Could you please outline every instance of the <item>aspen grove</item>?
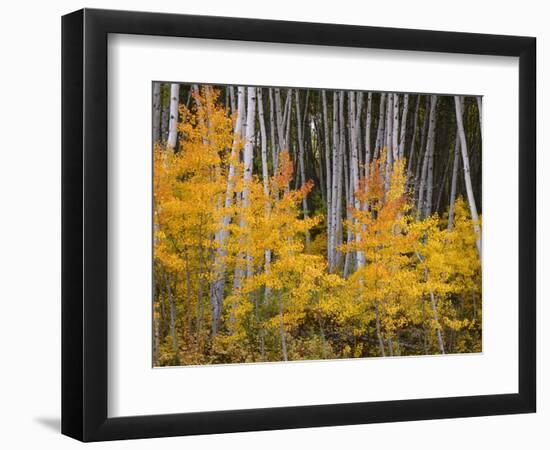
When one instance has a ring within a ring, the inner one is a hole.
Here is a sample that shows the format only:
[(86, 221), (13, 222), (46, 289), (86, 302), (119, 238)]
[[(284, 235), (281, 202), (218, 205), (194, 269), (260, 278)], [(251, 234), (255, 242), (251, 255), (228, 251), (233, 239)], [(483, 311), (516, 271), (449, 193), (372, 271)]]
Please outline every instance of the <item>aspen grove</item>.
[(480, 352), (482, 339), (481, 262), (482, 258), (481, 189), (482, 98), (464, 96), (168, 83), (154, 82), (153, 87), (153, 269), (153, 362), (160, 366), (463, 353)]

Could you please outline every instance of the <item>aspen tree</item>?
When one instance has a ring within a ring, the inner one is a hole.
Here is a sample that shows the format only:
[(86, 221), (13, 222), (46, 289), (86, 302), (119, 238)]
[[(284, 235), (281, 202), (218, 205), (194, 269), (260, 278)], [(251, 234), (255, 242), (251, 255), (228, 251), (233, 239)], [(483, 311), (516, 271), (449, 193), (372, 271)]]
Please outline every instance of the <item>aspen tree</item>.
[(409, 154), (407, 166), (407, 172), (408, 176), (412, 178), (411, 168), (412, 170), (412, 164), (414, 157), (416, 145), (417, 130), (418, 122), (418, 117), (420, 102), (420, 95), (417, 95), (417, 100), (416, 105), (413, 122), (413, 131), (411, 141)]
[(153, 82), (153, 115), (152, 119), (153, 125), (153, 143), (160, 142), (161, 134), (161, 125), (160, 121), (161, 111), (161, 84), (158, 82)]
[(170, 108), (169, 127), (167, 143), (167, 148), (173, 151), (176, 147), (177, 143), (178, 130), (177, 132), (178, 124), (179, 95), (180, 86), (179, 83), (172, 83), (170, 86)]
[(379, 109), (378, 125), (376, 139), (374, 154), (373, 158), (374, 160), (378, 159), (381, 150), (384, 144), (385, 126), (385, 109), (386, 93), (380, 94)]
[(365, 146), (364, 177), (368, 178), (369, 174), (369, 170), (371, 159), (371, 134), (372, 112), (372, 92), (369, 92), (367, 98), (367, 106), (365, 124)]
[(461, 104), (462, 100), (462, 96), (454, 96), (457, 126), (459, 136), (461, 144), (461, 150), (465, 184), (471, 216), (474, 224), (474, 230), (477, 236), (476, 243), (480, 258), (482, 260), (481, 231), (479, 224), (479, 218), (473, 191), (470, 170), (470, 165), (468, 153), (467, 144), (464, 128), (462, 114), (462, 108)]
[(409, 94), (405, 94), (403, 98), (403, 108), (401, 122), (401, 127), (399, 139), (399, 159), (402, 159), (404, 157), (405, 147), (406, 133), (407, 121), (409, 102)]
[(245, 88), (239, 85), (238, 90), (238, 107), (234, 130), (234, 135), (230, 157), (224, 205), (225, 213), (222, 218), (220, 228), (216, 233), (215, 239), (217, 248), (214, 266), (216, 273), (215, 280), (211, 283), (210, 294), (212, 313), (212, 335), (216, 335), (219, 325), (223, 305), (223, 301), (225, 281), (226, 257), (227, 257), (226, 240), (228, 236), (228, 228), (231, 218), (229, 210), (232, 206), (235, 183), (236, 169), (236, 165), (241, 148), (241, 132), (244, 114), (245, 94)]

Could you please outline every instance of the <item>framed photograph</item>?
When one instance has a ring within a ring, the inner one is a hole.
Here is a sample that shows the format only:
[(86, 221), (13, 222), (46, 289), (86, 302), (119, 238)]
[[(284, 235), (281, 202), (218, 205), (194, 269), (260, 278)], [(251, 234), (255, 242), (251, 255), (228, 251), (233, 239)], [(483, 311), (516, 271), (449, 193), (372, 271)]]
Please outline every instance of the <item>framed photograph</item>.
[(84, 9), (62, 17), (62, 433), (83, 441), (93, 441), (536, 412), (535, 240), (536, 220), (536, 38), (311, 23)]

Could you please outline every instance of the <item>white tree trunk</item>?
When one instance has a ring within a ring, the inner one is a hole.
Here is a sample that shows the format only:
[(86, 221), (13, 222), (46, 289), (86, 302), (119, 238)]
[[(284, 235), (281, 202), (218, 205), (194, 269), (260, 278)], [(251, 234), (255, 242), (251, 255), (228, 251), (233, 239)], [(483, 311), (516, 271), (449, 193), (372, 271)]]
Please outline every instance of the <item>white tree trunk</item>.
[[(428, 120), (428, 130), (426, 144), (422, 166), (422, 170), (418, 194), (417, 213), (417, 219), (425, 217), (428, 209), (427, 206), (430, 201), (431, 196), (429, 175), (430, 173), (430, 161), (432, 158), (435, 132), (436, 110), (437, 96), (433, 95), (430, 98), (430, 104)], [(433, 170), (432, 173), (432, 183), (431, 188), (433, 192)]]
[(168, 135), (169, 114), (170, 106), (170, 101), (162, 103), (162, 92), (164, 83), (159, 83), (161, 87), (161, 118), (160, 141), (164, 149), (165, 147)]
[(480, 135), (482, 135), (482, 97), (480, 96), (476, 97), (476, 98), (478, 109), (478, 113), (480, 129)]
[(434, 156), (434, 151), (432, 148), (429, 153), (428, 166), (427, 178), (426, 185), (426, 199), (425, 206), (424, 217), (430, 216), (432, 212), (433, 196), (433, 180), (434, 176), (433, 172)]
[(430, 216), (432, 211), (433, 191), (433, 165), (434, 157), (435, 137), (435, 133), (437, 125), (437, 115), (436, 111), (438, 99), (438, 95), (432, 95), (430, 111), (430, 119), (428, 131), (427, 146), (427, 151), (429, 156), (428, 163), (427, 181), (426, 198), (424, 214), (425, 217)]
[(350, 194), (350, 198), (355, 198), (355, 192), (358, 188), (359, 182), (359, 173), (358, 150), (357, 140), (356, 117), (356, 111), (355, 92), (351, 91), (348, 94), (348, 112), (350, 132), (350, 148), (351, 152), (350, 167), (351, 181), (352, 189)]
[(284, 134), (283, 117), (281, 109), (281, 102), (280, 89), (276, 88), (275, 91), (275, 107), (276, 115), (277, 133), (279, 153), (284, 150)]
[(423, 214), (425, 207), (425, 191), (427, 176), (429, 158), (429, 154), (428, 147), (424, 145), (426, 141), (425, 137), (427, 133), (427, 129), (429, 125), (430, 119), (430, 115), (429, 111), (431, 110), (432, 96), (428, 96), (427, 99), (425, 115), (424, 127), (423, 132), (423, 136), (421, 140), (421, 145), (420, 150), (423, 151), (422, 163), (422, 167), (419, 181), (417, 207), (417, 220), (421, 218)]
[(153, 143), (157, 143), (160, 142), (160, 130), (161, 122), (160, 124), (161, 106), (161, 82), (153, 82), (153, 118), (152, 116), (153, 123)]
[[(269, 180), (267, 154), (267, 137), (264, 114), (263, 101), (262, 88), (258, 88), (257, 95), (260, 127), (261, 141), (262, 174), (264, 194), (266, 198), (266, 216), (269, 217), (271, 208), (269, 201)], [(264, 253), (265, 263), (265, 272), (269, 274), (271, 259), (271, 249), (266, 249)], [(266, 302), (269, 295), (269, 291), (266, 287), (265, 294), (265, 300)]]
[(415, 151), (415, 143), (417, 134), (418, 116), (420, 101), (420, 95), (417, 95), (417, 102), (413, 122), (414, 122), (413, 127), (413, 131), (408, 160), (407, 169), (408, 176), (411, 177), (412, 173), (411, 172), (413, 159)]
[[(359, 188), (359, 178), (360, 178), (358, 157), (359, 151), (359, 146), (357, 133), (358, 125), (357, 115), (360, 115), (360, 110), (356, 105), (356, 98), (354, 92), (349, 92), (348, 96), (349, 100), (349, 113), (351, 135), (350, 139), (351, 147), (351, 162), (350, 160), (351, 184), (352, 188), (350, 194), (350, 200), (353, 200), (353, 205), (356, 210), (360, 210), (361, 208), (360, 202), (357, 198), (356, 193)], [(365, 262), (365, 257), (363, 252), (356, 252), (357, 262), (357, 268), (359, 269), (363, 267)], [(360, 233), (355, 233), (355, 241), (359, 244), (361, 241), (361, 237)], [(362, 96), (358, 96), (360, 101), (362, 100)]]
[[(345, 145), (344, 147), (344, 154), (343, 158), (344, 164), (344, 170), (345, 206), (346, 221), (350, 222), (352, 221), (351, 208), (353, 204), (353, 191), (351, 171), (351, 152), (345, 152)], [(344, 278), (347, 278), (351, 272), (352, 264), (354, 253), (350, 251), (345, 253), (344, 271), (343, 274)], [(347, 227), (346, 243), (351, 243), (353, 239), (353, 236), (351, 227)], [(348, 133), (348, 145), (351, 149), (351, 129)], [(346, 126), (346, 124), (343, 119), (340, 126), (343, 130)]]
[(367, 180), (369, 176), (370, 165), (371, 159), (371, 134), (372, 112), (372, 94), (373, 93), (369, 92), (367, 98), (366, 122), (365, 123), (365, 152), (364, 171), (364, 175)]
[(457, 130), (457, 134), (455, 140), (454, 152), (452, 173), (451, 186), (450, 199), (449, 204), (448, 225), (447, 230), (451, 231), (453, 226), (454, 216), (455, 203), (456, 199), (456, 191), (458, 175), (459, 158), (460, 140)]
[[(356, 93), (356, 99), (355, 104), (356, 102), (355, 121), (355, 128), (357, 145), (358, 153), (358, 163), (361, 168), (363, 163), (362, 142), (362, 138), (361, 119), (363, 104), (363, 93), (364, 92), (360, 91)], [(359, 177), (361, 177), (360, 169), (359, 171)]]
[(220, 227), (215, 236), (216, 252), (214, 264), (215, 277), (210, 287), (210, 296), (212, 312), (212, 335), (216, 335), (219, 327), (219, 322), (222, 310), (225, 281), (225, 270), (226, 266), (225, 259), (227, 255), (227, 251), (225, 247), (226, 240), (228, 236), (228, 227), (231, 217), (228, 211), (232, 204), (235, 184), (235, 162), (237, 162), (239, 153), (239, 144), (243, 120), (245, 104), (245, 88), (239, 85), (238, 90), (238, 100), (237, 115), (234, 128), (234, 138), (230, 158), (224, 206), (226, 212), (221, 221)]
[(386, 164), (385, 171), (384, 188), (387, 193), (389, 187), (389, 183), (393, 165), (393, 110), (394, 98), (393, 94), (388, 94), (388, 97), (386, 111), (386, 137), (385, 141), (386, 155)]
[(331, 158), (329, 134), (328, 109), (327, 104), (326, 91), (322, 89), (321, 93), (322, 97), (323, 115), (324, 140), (325, 148), (326, 181), (326, 187), (327, 195), (326, 193), (327, 211), (327, 258), (329, 267), (331, 266), (332, 256), (330, 247), (331, 241), (332, 219), (332, 181)]
[(468, 153), (462, 115), (461, 96), (455, 96), (455, 108), (458, 131), (461, 144), (462, 161), (463, 163), (465, 185), (470, 209), (471, 217), (474, 223), (474, 229), (476, 236), (476, 245), (481, 261), (482, 257), (481, 234), (479, 223), (479, 218), (475, 201), (471, 179)]
[(270, 127), (271, 146), (272, 164), (272, 168), (274, 175), (277, 171), (278, 165), (278, 148), (276, 144), (275, 133), (275, 129), (276, 127), (274, 117), (274, 108), (273, 93), (273, 89), (269, 87), (269, 105)]
[(393, 112), (392, 123), (393, 127), (392, 132), (392, 146), (393, 160), (395, 161), (399, 159), (399, 117), (400, 99), (398, 94), (393, 94)]
[(421, 180), (420, 173), (420, 168), (423, 167), (423, 154), (425, 157), (425, 149), (426, 137), (428, 128), (429, 120), (429, 116), (430, 102), (431, 96), (426, 96), (426, 101), (424, 111), (424, 119), (421, 131), (419, 152), (416, 170), (415, 171), (415, 181), (414, 192), (418, 195), (414, 197), (417, 198), (419, 195), (419, 185)]
[(409, 100), (409, 94), (405, 94), (403, 100), (403, 109), (401, 123), (401, 127), (399, 141), (399, 157), (401, 160), (404, 156), (406, 136), (407, 118), (408, 114)]
[(336, 236), (338, 229), (338, 224), (339, 220), (338, 215), (339, 194), (341, 186), (340, 143), (338, 120), (338, 92), (333, 92), (333, 130), (332, 177), (331, 198), (332, 203), (331, 214), (331, 230), (329, 238), (329, 247), (328, 252), (331, 256), (330, 259), (329, 270), (333, 272), (337, 263), (336, 258), (336, 248), (337, 240)]
[(344, 130), (340, 127), (343, 122), (343, 108), (344, 92), (333, 92), (333, 150), (332, 199), (332, 234), (331, 238), (332, 264), (329, 271), (334, 272), (340, 263), (340, 253), (337, 248), (340, 244), (341, 236), (342, 198), (343, 172)]
[(244, 166), (243, 179), (244, 183), (243, 190), (243, 202), (245, 207), (247, 207), (249, 203), (250, 185), (252, 179), (253, 163), (253, 147), (255, 131), (256, 111), (256, 88), (248, 87), (247, 90), (247, 116), (245, 138), (245, 142), (243, 152), (243, 160)]
[(379, 110), (379, 114), (376, 139), (375, 148), (373, 159), (377, 159), (379, 157), (380, 151), (384, 144), (385, 126), (385, 107), (386, 93), (380, 94)]
[(171, 83), (170, 102), (170, 106), (169, 127), (167, 143), (167, 149), (174, 150), (177, 144), (178, 124), (179, 95), (180, 85), (177, 83)]
[(388, 94), (387, 102), (386, 107), (386, 133), (385, 146), (387, 149), (387, 161), (390, 168), (393, 163), (393, 153), (392, 149), (393, 141), (393, 110), (394, 98), (393, 94)]
[(236, 110), (235, 95), (234, 90), (234, 86), (228, 86), (227, 88), (229, 92), (230, 106), (232, 115), (233, 114), (235, 114)]
[(258, 110), (260, 128), (261, 146), (262, 170), (262, 174), (264, 193), (266, 196), (269, 195), (269, 186), (268, 182), (269, 178), (268, 169), (267, 146), (267, 135), (266, 131), (264, 111), (263, 102), (263, 95), (262, 88), (258, 88), (257, 94)]
[(291, 126), (292, 106), (292, 89), (288, 89), (286, 98), (285, 117), (284, 123), (285, 129), (285, 135), (284, 145), (287, 150), (290, 150), (290, 130)]
[[(302, 127), (301, 117), (300, 94), (298, 88), (295, 93), (296, 106), (297, 122), (298, 143), (299, 151), (298, 160), (299, 158), (299, 165), (301, 180), (302, 184), (305, 184), (306, 180), (305, 172), (304, 151), (304, 147)], [(304, 196), (302, 202), (304, 218), (308, 218), (308, 207), (307, 196)], [(306, 244), (306, 248), (310, 243), (310, 235), (308, 230), (305, 234)], [(306, 112), (304, 115), (308, 113)]]
[(344, 91), (339, 91), (339, 105), (338, 109), (339, 123), (339, 128), (340, 132), (339, 136), (340, 140), (339, 145), (339, 164), (338, 168), (339, 174), (339, 180), (337, 188), (337, 220), (335, 225), (336, 227), (336, 263), (339, 264), (341, 257), (341, 252), (337, 249), (342, 243), (343, 238), (342, 221), (343, 201), (347, 201), (344, 195), (343, 188), (349, 187), (349, 184), (345, 182), (345, 176), (344, 167), (346, 155), (345, 154), (346, 145), (345, 140), (346, 135), (345, 131), (344, 110), (345, 95)]
[[(243, 153), (244, 172), (243, 175), (243, 208), (248, 208), (250, 204), (250, 185), (252, 180), (253, 166), (253, 155), (256, 117), (256, 88), (252, 87), (248, 87), (247, 90), (248, 91), (246, 132), (245, 137), (245, 143)], [(246, 256), (247, 266), (247, 277), (251, 277), (253, 274), (253, 270), (251, 257), (248, 252)], [(245, 225), (242, 216), (241, 218), (241, 227)]]

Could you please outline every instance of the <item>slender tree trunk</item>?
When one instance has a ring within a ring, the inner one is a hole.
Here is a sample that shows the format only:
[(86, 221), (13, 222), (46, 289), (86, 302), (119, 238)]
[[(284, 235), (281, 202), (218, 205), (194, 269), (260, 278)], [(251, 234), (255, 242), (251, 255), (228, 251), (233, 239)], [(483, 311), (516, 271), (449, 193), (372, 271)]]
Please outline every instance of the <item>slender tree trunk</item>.
[[(419, 152), (419, 156), (415, 173), (415, 183), (414, 188), (415, 198), (418, 199), (420, 195), (420, 191), (419, 190), (422, 178), (421, 176), (419, 177), (421, 167), (423, 170), (423, 163), (425, 156), (425, 149), (426, 137), (428, 128), (429, 120), (429, 113), (431, 96), (426, 96), (426, 100), (424, 112), (424, 121), (423, 126), (421, 131)], [(421, 156), (424, 155), (424, 158)]]
[(358, 158), (360, 164), (362, 162), (361, 147), (361, 119), (363, 104), (363, 92), (356, 92), (356, 109), (354, 110), (355, 124), (356, 136), (358, 151)]
[(376, 331), (379, 344), (380, 353), (382, 357), (386, 357), (385, 356), (384, 342), (382, 337), (381, 330), (379, 314), (379, 302), (376, 302), (376, 306), (375, 310), (376, 314)]
[[(351, 142), (351, 130), (349, 129), (347, 135), (343, 137), (342, 148), (344, 149), (343, 154), (344, 173), (345, 203), (345, 208), (346, 220), (349, 224), (352, 220), (351, 211), (350, 209), (353, 204), (353, 190), (351, 168), (351, 151), (347, 152), (345, 150), (345, 139), (347, 136), (348, 142), (348, 147), (350, 150), (353, 146)], [(343, 278), (347, 278), (351, 271), (352, 259), (354, 255), (352, 251), (347, 251), (345, 254)], [(347, 227), (346, 243), (351, 243), (353, 237), (351, 227)], [(343, 114), (340, 115), (340, 127), (342, 130), (346, 129), (346, 123)], [(349, 110), (348, 112), (348, 129), (351, 128), (351, 120), (349, 120)], [(344, 103), (342, 102), (340, 111), (344, 111)], [(341, 91), (342, 98), (345, 98), (345, 93)]]
[(437, 109), (438, 95), (432, 95), (430, 110), (430, 114), (427, 143), (427, 151), (429, 155), (428, 164), (427, 189), (426, 196), (426, 202), (424, 214), (425, 217), (429, 216), (432, 212), (433, 190), (433, 166), (434, 158), (435, 136), (437, 125)]
[(267, 136), (265, 122), (263, 102), (263, 88), (258, 88), (257, 96), (258, 106), (259, 121), (260, 125), (261, 147), (262, 169), (262, 179), (263, 183), (264, 193), (267, 197), (269, 194), (269, 186), (268, 182), (269, 178), (268, 170), (267, 151)]
[(170, 109), (169, 128), (167, 144), (167, 148), (171, 150), (175, 149), (177, 144), (178, 124), (179, 93), (180, 87), (179, 83), (171, 83), (170, 102)]
[(271, 147), (272, 161), (272, 169), (274, 174), (277, 173), (278, 163), (278, 148), (276, 144), (275, 133), (275, 127), (274, 112), (273, 89), (269, 87), (269, 104), (270, 126)]
[[(190, 101), (191, 97), (193, 97), (198, 107), (202, 106), (199, 98), (200, 94), (199, 84), (192, 84), (189, 93), (187, 104), (188, 109), (190, 106)], [(207, 85), (203, 88), (207, 89)]]
[(394, 356), (393, 347), (393, 341), (390, 337), (388, 340), (388, 346), (389, 356), (392, 357)]
[(168, 297), (170, 309), (170, 332), (172, 343), (172, 349), (174, 353), (176, 362), (178, 361), (179, 357), (179, 349), (176, 328), (176, 309), (175, 300), (173, 296), (169, 278), (167, 273), (164, 271), (164, 277), (166, 286), (166, 290)]
[(403, 100), (403, 109), (401, 121), (401, 127), (399, 141), (399, 157), (401, 160), (404, 156), (405, 148), (406, 135), (407, 121), (409, 101), (409, 94), (405, 94)]
[[(343, 187), (349, 187), (345, 180), (344, 162), (346, 157), (345, 152), (345, 136), (344, 107), (345, 95), (343, 91), (339, 91), (339, 98), (338, 116), (339, 124), (339, 150), (338, 166), (339, 178), (337, 188), (337, 209), (336, 213), (337, 215), (335, 240), (336, 238), (336, 247), (340, 246), (343, 240), (342, 225), (342, 202), (345, 198), (344, 196)], [(341, 252), (336, 250), (336, 261), (339, 265), (341, 257)]]
[(433, 186), (434, 172), (434, 151), (432, 148), (429, 153), (428, 168), (427, 181), (425, 209), (424, 213), (424, 217), (428, 217), (432, 214), (433, 196), (434, 184)]
[(393, 160), (395, 161), (399, 159), (399, 118), (400, 100), (399, 95), (395, 93), (393, 96), (393, 112), (392, 123), (393, 127), (392, 132), (392, 146)]
[(163, 97), (163, 90), (168, 89), (169, 84), (167, 87), (164, 83), (160, 83), (161, 98), (160, 96), (161, 108), (161, 120), (160, 141), (163, 148), (165, 147), (168, 135), (169, 122), (170, 110), (170, 101), (165, 101), (165, 97)]
[(448, 155), (447, 161), (445, 165), (445, 168), (441, 176), (440, 182), (438, 183), (439, 189), (435, 209), (436, 213), (440, 210), (441, 200), (447, 183), (447, 179), (449, 171), (451, 167), (451, 162), (453, 158), (453, 153)]
[(449, 208), (448, 221), (448, 225), (447, 227), (448, 231), (451, 231), (453, 226), (455, 205), (456, 199), (456, 192), (458, 173), (459, 162), (459, 158), (460, 140), (457, 132), (455, 140), (454, 152), (452, 174), (451, 187)]
[[(352, 187), (351, 183), (351, 179), (349, 175), (348, 163), (346, 155), (344, 158), (344, 169), (346, 193), (345, 192), (346, 205), (350, 205), (345, 208), (346, 220), (348, 223), (352, 222), (352, 216), (350, 208), (353, 203), (351, 196)], [(345, 254), (343, 275), (346, 279), (351, 272), (354, 256), (354, 252), (348, 250)], [(346, 243), (351, 243), (353, 239), (353, 233), (351, 227), (348, 227), (347, 230)]]
[(438, 314), (434, 294), (432, 290), (430, 290), (430, 299), (432, 311), (434, 317), (434, 321), (436, 325), (436, 331), (438, 342), (439, 347), (441, 354), (445, 354), (444, 344), (443, 341), (440, 327)]
[(245, 142), (243, 152), (243, 161), (244, 165), (243, 178), (244, 183), (243, 192), (243, 207), (249, 207), (250, 185), (252, 179), (253, 163), (253, 153), (255, 129), (256, 113), (256, 88), (248, 87), (247, 90), (247, 118), (246, 125)]
[(333, 91), (333, 148), (332, 161), (333, 165), (332, 176), (332, 188), (331, 199), (332, 197), (331, 225), (332, 229), (330, 235), (329, 253), (331, 254), (331, 264), (329, 268), (333, 273), (338, 262), (336, 248), (337, 242), (337, 238), (340, 222), (341, 186), (342, 170), (340, 148), (340, 132), (338, 124), (338, 100), (339, 94)]
[(274, 91), (275, 101), (275, 106), (277, 129), (277, 133), (279, 153), (285, 149), (284, 137), (284, 133), (283, 118), (281, 108), (281, 102), (280, 89), (276, 88)]
[(186, 249), (184, 255), (185, 260), (186, 276), (186, 292), (187, 314), (187, 327), (190, 336), (192, 333), (192, 317), (191, 313), (192, 307), (192, 294), (191, 279), (191, 275), (189, 265), (189, 259), (188, 252)]
[(153, 82), (153, 113), (152, 117), (153, 125), (153, 143), (157, 143), (160, 142), (160, 130), (161, 122), (160, 124), (161, 106), (161, 84), (158, 82)]
[[(430, 287), (429, 291), (430, 295), (430, 304), (436, 329), (437, 339), (441, 354), (445, 354), (445, 351), (441, 332), (441, 328), (438, 315), (437, 307), (433, 290)], [(429, 273), (427, 268), (424, 268), (424, 274), (426, 283), (429, 279)], [(416, 255), (420, 263), (424, 263), (424, 258), (416, 251)]]
[[(417, 208), (417, 218), (424, 217), (427, 215), (428, 210), (431, 210), (431, 198), (433, 190), (433, 163), (433, 158), (434, 142), (436, 123), (436, 114), (437, 96), (432, 94), (430, 101), (429, 124), (427, 139), (419, 191), (419, 196)], [(426, 185), (427, 184), (426, 192), (424, 192)], [(426, 200), (423, 199), (426, 195)]]
[(310, 91), (306, 89), (306, 97), (305, 102), (304, 113), (302, 117), (302, 130), (304, 130), (304, 135), (306, 135), (306, 127), (308, 119), (309, 103)]
[(429, 154), (428, 149), (425, 149), (423, 156), (422, 163), (422, 168), (420, 176), (418, 189), (417, 210), (417, 217), (416, 215), (417, 220), (421, 219), (423, 214), (424, 208), (424, 203), (425, 187), (426, 183), (428, 166), (429, 158)]
[(287, 118), (285, 132), (285, 140), (286, 146), (290, 148), (290, 144), (291, 140), (290, 135), (292, 120), (292, 102), (293, 94), (292, 89), (288, 89), (287, 100), (287, 105), (288, 103), (287, 112)]
[[(252, 180), (253, 164), (253, 155), (256, 117), (256, 88), (249, 87), (247, 88), (248, 98), (245, 143), (243, 153), (244, 172), (243, 175), (243, 195), (242, 206), (245, 211), (250, 207), (250, 185)], [(247, 251), (246, 258), (246, 263), (247, 277), (249, 278), (253, 275), (252, 258), (249, 251)], [(246, 226), (241, 215), (241, 228)]]
[(482, 98), (481, 96), (477, 96), (476, 98), (478, 109), (478, 114), (480, 130), (480, 136), (482, 136)]
[(291, 126), (292, 106), (292, 89), (287, 89), (287, 96), (285, 102), (286, 106), (285, 107), (285, 114), (283, 123), (285, 128), (284, 139), (284, 147), (288, 150), (290, 150), (290, 130)]
[(386, 192), (389, 190), (390, 180), (393, 164), (393, 108), (394, 98), (393, 94), (388, 94), (386, 109), (386, 135), (385, 140), (386, 156), (386, 160), (384, 182), (384, 191)]
[(479, 218), (475, 201), (471, 179), (470, 171), (470, 167), (467, 146), (462, 116), (461, 96), (455, 96), (455, 109), (458, 132), (461, 144), (462, 159), (464, 172), (464, 179), (471, 215), (474, 225), (474, 231), (476, 235), (476, 245), (481, 261), (482, 257), (481, 236), (481, 232), (479, 224)]
[(377, 134), (373, 159), (375, 160), (378, 159), (381, 150), (384, 144), (385, 126), (385, 107), (386, 93), (380, 94), (379, 111), (378, 125)]
[(327, 213), (327, 254), (328, 266), (332, 267), (332, 252), (330, 247), (331, 243), (332, 219), (332, 183), (331, 158), (329, 134), (329, 127), (327, 105), (326, 91), (322, 90), (323, 120), (325, 154), (326, 176), (326, 191)]
[(159, 336), (160, 332), (159, 327), (160, 327), (158, 317), (157, 319), (156, 314), (153, 314), (154, 320), (153, 319), (154, 335), (154, 345), (153, 356), (154, 366), (159, 366)]
[(231, 112), (233, 114), (235, 114), (236, 110), (235, 95), (234, 90), (234, 86), (228, 86), (227, 88), (229, 92), (229, 96)]
[[(236, 292), (240, 290), (244, 276), (244, 268), (247, 262), (246, 259), (246, 252), (241, 251), (236, 255), (234, 267), (233, 282), (232, 292)], [(242, 200), (243, 196), (242, 192), (237, 192), (235, 202), (236, 210), (241, 212), (241, 217), (239, 220), (239, 227), (242, 228), (244, 227), (244, 220), (242, 216), (243, 204)], [(230, 324), (235, 322), (234, 310), (236, 306), (236, 302), (231, 305)], [(239, 248), (243, 249), (242, 248), (244, 245), (243, 238), (241, 235), (239, 244)]]
[(371, 158), (371, 134), (372, 112), (372, 94), (373, 93), (369, 92), (367, 98), (366, 122), (365, 123), (365, 159), (364, 163), (365, 179), (368, 179), (369, 175), (370, 166)]
[(283, 359), (284, 361), (288, 361), (287, 345), (286, 340), (286, 333), (284, 321), (284, 309), (282, 299), (282, 295), (279, 290), (279, 305), (280, 325), (280, 329), (281, 347)]
[(415, 151), (415, 146), (417, 134), (418, 116), (420, 101), (420, 95), (418, 95), (413, 122), (413, 132), (410, 146), (410, 150), (408, 160), (407, 169), (408, 177), (412, 178), (411, 173), (413, 159)]
[(217, 333), (222, 310), (225, 281), (225, 270), (226, 264), (225, 260), (227, 256), (226, 241), (229, 233), (228, 228), (231, 217), (229, 210), (233, 202), (233, 198), (235, 183), (235, 170), (239, 157), (240, 139), (244, 114), (245, 96), (245, 88), (239, 85), (238, 90), (238, 107), (234, 130), (234, 138), (230, 157), (226, 190), (224, 205), (225, 213), (221, 221), (220, 228), (217, 232), (215, 237), (216, 245), (216, 251), (214, 265), (215, 277), (210, 288), (210, 294), (212, 313), (212, 334), (214, 337)]
[[(269, 202), (269, 177), (268, 172), (267, 149), (267, 137), (264, 114), (262, 88), (258, 88), (258, 106), (260, 127), (261, 143), (262, 170), (263, 186), (264, 193), (266, 200), (266, 216), (269, 217), (270, 215), (271, 206)], [(266, 249), (264, 253), (265, 265), (265, 272), (269, 274), (271, 261), (271, 249)], [(269, 296), (269, 289), (266, 287), (264, 294), (264, 304), (267, 303)]]
[[(356, 210), (360, 210), (361, 208), (360, 202), (357, 198), (356, 193), (359, 189), (359, 178), (360, 178), (358, 157), (359, 151), (359, 146), (357, 132), (359, 122), (357, 120), (356, 114), (360, 113), (356, 107), (356, 98), (354, 92), (349, 92), (348, 96), (349, 100), (349, 105), (351, 132), (351, 181), (352, 191), (349, 198), (353, 200), (353, 205)], [(365, 263), (365, 256), (363, 252), (356, 252), (357, 264), (357, 270), (363, 267)], [(361, 234), (356, 232), (355, 237), (356, 244), (360, 244), (361, 240)], [(358, 101), (362, 101), (362, 96), (360, 96)]]
[(349, 170), (350, 168), (350, 175), (351, 187), (349, 197), (352, 201), (351, 204), (354, 204), (355, 191), (358, 189), (359, 171), (357, 139), (355, 113), (356, 115), (356, 99), (354, 91), (348, 91), (348, 111), (349, 133), (350, 163)]
[(199, 85), (195, 84), (191, 86), (191, 89), (188, 89), (188, 93), (187, 98), (185, 104), (188, 109), (189, 109), (191, 105), (192, 93), (195, 88), (198, 93), (198, 86)]
[(385, 145), (387, 148), (387, 167), (391, 167), (393, 164), (393, 116), (393, 112), (394, 98), (393, 94), (388, 94), (386, 109), (386, 134)]
[[(305, 170), (304, 151), (304, 143), (303, 138), (301, 117), (300, 96), (298, 88), (295, 93), (296, 104), (298, 143), (299, 150), (298, 155), (301, 180), (302, 184), (305, 184), (306, 180)], [(302, 202), (304, 218), (308, 219), (308, 207), (307, 196), (304, 196)], [(306, 247), (309, 247), (310, 241), (310, 235), (309, 231), (306, 231), (305, 236), (306, 243)]]

